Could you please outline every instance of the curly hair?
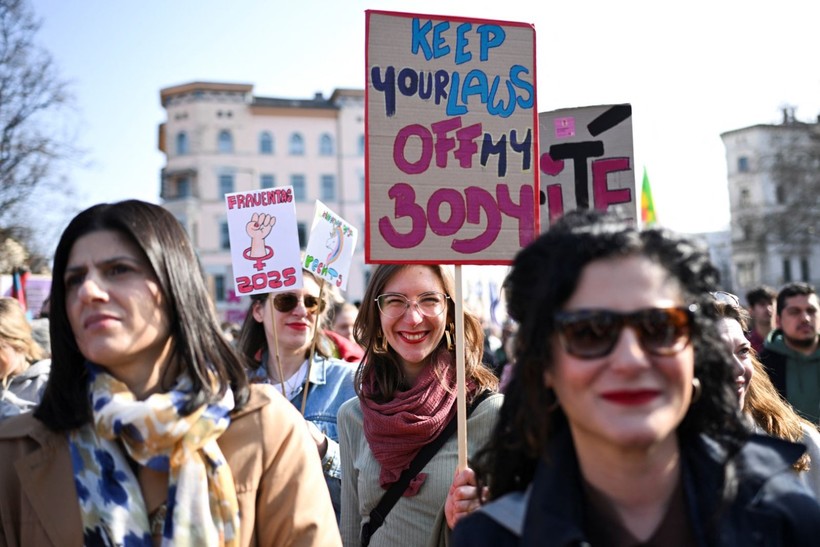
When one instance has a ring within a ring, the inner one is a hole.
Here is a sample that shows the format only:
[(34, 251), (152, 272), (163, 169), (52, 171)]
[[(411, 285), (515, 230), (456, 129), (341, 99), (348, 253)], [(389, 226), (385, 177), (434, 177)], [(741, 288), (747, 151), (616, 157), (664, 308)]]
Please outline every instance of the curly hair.
[(31, 326), (20, 303), (16, 299), (9, 297), (0, 297), (0, 339), (21, 353), (25, 355), (26, 361), (30, 364), (45, 357), (46, 353), (33, 338)]
[[(361, 388), (363, 380), (373, 374), (378, 391), (373, 397), (379, 402), (385, 402), (392, 399), (395, 392), (406, 387), (406, 382), (402, 368), (395, 350), (388, 346), (387, 353), (377, 353), (375, 350), (378, 339), (382, 337), (380, 315), (376, 300), (392, 277), (410, 265), (404, 264), (381, 264), (374, 270), (364, 295), (354, 327), (354, 338), (365, 350), (365, 354), (356, 372), (355, 387), (357, 394), (362, 397)], [(475, 382), (477, 389), (475, 394), (487, 389), (495, 391), (498, 386), (498, 379), (481, 361), (484, 340), (484, 336), (479, 319), (465, 309), (463, 313), (465, 336), (465, 376), (467, 380)], [(441, 281), (445, 294), (452, 296), (454, 292), (454, 280), (450, 268), (441, 265), (425, 264)], [(455, 306), (451, 297), (448, 301), (446, 324), (455, 323)], [(446, 340), (443, 336), (435, 351), (449, 351), (454, 354), (456, 350), (448, 350)]]
[[(163, 389), (168, 389), (181, 371), (188, 373), (198, 394), (182, 412), (190, 412), (202, 403), (221, 398), (229, 386), (234, 392), (237, 410), (248, 400), (249, 389), (241, 358), (222, 335), (205, 283), (201, 267), (190, 240), (183, 227), (173, 215), (161, 206), (137, 200), (127, 200), (122, 202), (98, 204), (78, 213), (64, 230), (55, 253), (50, 299), (50, 332), (52, 347), (51, 373), (41, 403), (34, 415), (52, 430), (63, 431), (82, 426), (92, 420), (84, 357), (77, 344), (67, 314), (65, 274), (70, 254), (77, 240), (86, 235), (100, 231), (113, 231), (134, 244), (143, 254), (161, 290), (173, 340), (172, 359), (178, 366), (168, 367), (161, 381)], [(216, 386), (212, 386), (212, 375), (216, 380)]]
[(505, 393), (505, 399), (494, 434), (488, 443), (477, 455), (473, 463), (480, 485), (488, 485), (493, 498), (525, 488), (531, 482), (537, 464), (555, 433), (567, 420), (554, 395), (544, 384), (544, 373), (554, 367), (553, 354), (556, 312), (560, 311), (575, 291), (583, 269), (592, 262), (620, 257), (643, 256), (660, 265), (680, 287), (685, 302), (698, 305), (691, 334), (694, 351), (694, 373), (702, 385), (701, 397), (691, 405), (677, 430), (681, 443), (702, 433), (709, 434), (724, 446), (730, 455), (736, 453), (748, 433), (740, 417), (726, 349), (715, 329), (715, 311), (707, 305), (709, 292), (715, 290), (719, 276), (706, 251), (696, 243), (659, 228), (640, 231), (614, 216), (594, 211), (579, 210), (568, 213), (517, 255), (504, 285), (509, 315), (519, 323), (515, 348), (516, 369)]

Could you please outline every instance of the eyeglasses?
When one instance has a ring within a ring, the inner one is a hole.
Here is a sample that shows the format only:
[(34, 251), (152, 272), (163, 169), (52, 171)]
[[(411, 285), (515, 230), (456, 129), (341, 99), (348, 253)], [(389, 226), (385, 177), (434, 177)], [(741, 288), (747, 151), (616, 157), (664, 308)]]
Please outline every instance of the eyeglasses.
[(379, 296), (375, 299), (379, 309), (383, 315), (392, 318), (400, 317), (410, 308), (411, 304), (415, 305), (421, 314), (428, 317), (434, 317), (440, 315), (446, 308), (447, 300), (451, 297), (439, 292), (432, 291), (420, 294), (416, 300), (409, 300), (406, 296), (396, 293), (386, 293)]
[(613, 350), (624, 326), (630, 326), (637, 332), (639, 343), (643, 350), (653, 355), (664, 356), (674, 355), (684, 349), (690, 341), (694, 314), (698, 308), (695, 304), (685, 307), (659, 308), (648, 308), (629, 313), (623, 313), (599, 309), (589, 309), (556, 313), (555, 319), (558, 336), (562, 346), (567, 353), (581, 359), (593, 359), (606, 356)]
[(312, 295), (307, 295), (301, 296), (296, 293), (290, 292), (276, 294), (273, 299), (273, 305), (276, 310), (282, 313), (288, 313), (295, 309), (299, 302), (302, 301), (308, 313), (314, 313), (318, 310), (323, 311), (325, 304), (320, 298)]
[(740, 305), (739, 298), (734, 294), (723, 291), (716, 291), (714, 292), (710, 292), (710, 295), (718, 302), (726, 304), (737, 307), (741, 307)]

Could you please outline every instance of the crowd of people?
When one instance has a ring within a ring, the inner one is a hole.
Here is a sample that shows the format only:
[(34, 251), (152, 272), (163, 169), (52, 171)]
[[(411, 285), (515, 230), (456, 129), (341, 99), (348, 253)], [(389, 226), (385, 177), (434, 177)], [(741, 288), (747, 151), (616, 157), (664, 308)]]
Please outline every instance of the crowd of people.
[[(304, 270), (302, 288), (253, 295), (242, 326), (218, 323), (192, 243), (177, 220), (161, 206), (132, 200), (94, 206), (78, 214), (63, 232), (54, 257), (46, 348), (36, 342), (32, 325), (15, 299), (0, 298), (0, 462), (0, 545), (205, 545), (428, 546), (579, 545), (606, 546), (815, 545), (820, 534), (820, 364), (818, 296), (811, 284), (790, 282), (778, 291), (762, 286), (740, 298), (721, 289), (718, 273), (700, 244), (661, 228), (639, 229), (613, 215), (591, 211), (571, 211), (517, 254), (504, 285), (509, 317), (496, 344), (489, 344), (480, 318), (456, 302), (452, 267), (432, 264), (381, 264), (374, 268), (361, 303), (346, 303), (313, 274)], [(468, 465), (461, 466), (457, 437), (457, 349), (463, 349)]]

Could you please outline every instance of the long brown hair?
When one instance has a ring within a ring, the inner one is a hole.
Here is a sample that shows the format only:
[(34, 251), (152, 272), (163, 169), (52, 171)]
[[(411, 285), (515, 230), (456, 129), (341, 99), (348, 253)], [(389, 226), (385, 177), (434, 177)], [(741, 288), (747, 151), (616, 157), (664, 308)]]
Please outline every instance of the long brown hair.
[[(815, 428), (816, 426), (796, 413), (791, 406), (780, 394), (773, 384), (763, 365), (752, 349), (752, 356), (753, 374), (749, 384), (744, 404), (743, 412), (751, 416), (755, 424), (764, 430), (768, 435), (794, 442), (801, 442), (805, 435), (804, 427)], [(749, 315), (744, 309), (723, 302), (715, 302), (719, 317), (737, 321), (745, 333), (748, 329)], [(793, 464), (793, 468), (798, 471), (807, 471), (811, 465), (811, 460), (807, 451)]]
[[(404, 264), (381, 264), (374, 270), (364, 295), (354, 327), (354, 338), (365, 350), (365, 355), (356, 373), (355, 388), (358, 395), (362, 398), (361, 387), (364, 379), (373, 375), (378, 392), (371, 397), (378, 402), (385, 402), (392, 399), (396, 391), (407, 387), (402, 368), (394, 350), (388, 345), (386, 353), (377, 353), (375, 349), (382, 338), (380, 314), (376, 300), (390, 280), (401, 271), (412, 265)], [(479, 319), (465, 309), (463, 313), (464, 320), (465, 352), (465, 377), (468, 382), (474, 382), (477, 388), (474, 393), (479, 393), (487, 389), (495, 391), (498, 386), (498, 379), (482, 362), (484, 335)], [(452, 299), (454, 288), (453, 276), (448, 266), (425, 264), (440, 280), (445, 293), (451, 297), (448, 301), (446, 325), (455, 322), (455, 305)], [(448, 350), (445, 336), (437, 345), (437, 351), (449, 351), (454, 354), (455, 350)], [(444, 386), (452, 390), (454, 386)], [(455, 367), (454, 355), (452, 361)]]

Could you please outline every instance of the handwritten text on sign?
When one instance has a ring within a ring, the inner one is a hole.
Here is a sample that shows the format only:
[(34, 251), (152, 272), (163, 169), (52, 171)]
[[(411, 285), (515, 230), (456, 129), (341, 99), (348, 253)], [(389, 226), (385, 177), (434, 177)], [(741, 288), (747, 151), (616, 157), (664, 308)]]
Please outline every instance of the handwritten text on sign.
[(537, 208), (535, 190), (538, 173), (534, 158), (538, 119), (535, 111), (534, 32), (530, 25), (368, 11), (368, 89), (368, 146), (366, 248), (368, 262), (508, 263), (519, 249), (535, 236)]

